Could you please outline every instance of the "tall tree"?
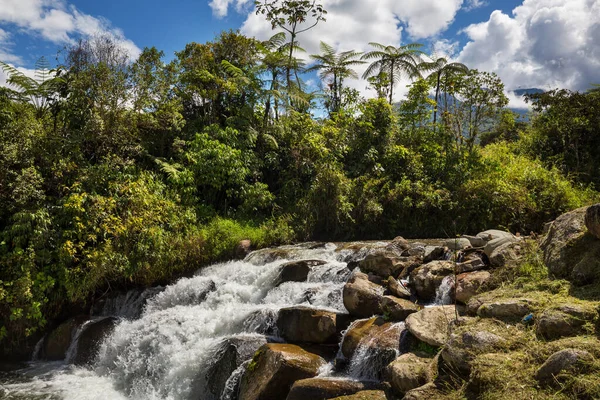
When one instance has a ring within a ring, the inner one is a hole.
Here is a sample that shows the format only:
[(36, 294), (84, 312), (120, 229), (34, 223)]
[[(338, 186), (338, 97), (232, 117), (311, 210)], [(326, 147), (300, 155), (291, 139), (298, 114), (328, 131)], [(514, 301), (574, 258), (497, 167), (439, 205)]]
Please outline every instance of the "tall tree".
[(435, 85), (435, 103), (433, 117), (434, 130), (437, 122), (438, 104), (441, 84), (443, 77), (454, 74), (466, 73), (470, 70), (466, 65), (457, 62), (449, 63), (447, 59), (443, 57), (440, 57), (430, 62), (423, 62), (420, 67), (425, 71), (429, 71), (430, 73), (428, 79), (432, 85)]
[(383, 72), (388, 73), (389, 83), (389, 103), (392, 104), (393, 100), (393, 89), (396, 83), (404, 76), (413, 79), (421, 77), (421, 57), (424, 53), (420, 49), (423, 44), (414, 43), (396, 47), (391, 45), (387, 46), (377, 43), (371, 41), (370, 45), (376, 49), (367, 53), (362, 56), (362, 60), (375, 60), (369, 66), (363, 75), (363, 80)]
[[(325, 16), (327, 13), (322, 4), (318, 3), (314, 0), (259, 0), (255, 1), (256, 9), (256, 14), (263, 14), (271, 24), (273, 29), (279, 28), (282, 29), (290, 34), (290, 44), (288, 54), (288, 62), (286, 68), (286, 76), (288, 89), (292, 88), (291, 81), (291, 71), (294, 67), (293, 53), (296, 45), (296, 39), (298, 35), (309, 30), (315, 26), (321, 21), (325, 21)], [(312, 21), (307, 21), (310, 17)]]
[(336, 53), (334, 48), (326, 43), (321, 41), (320, 46), (321, 54), (309, 56), (317, 62), (306, 71), (320, 70), (320, 77), (323, 81), (327, 79), (331, 79), (330, 87), (331, 89), (331, 103), (329, 107), (330, 114), (339, 111), (341, 106), (343, 82), (345, 78), (354, 78), (358, 79), (358, 75), (352, 67), (366, 62), (358, 59), (363, 53), (351, 50), (339, 53)]

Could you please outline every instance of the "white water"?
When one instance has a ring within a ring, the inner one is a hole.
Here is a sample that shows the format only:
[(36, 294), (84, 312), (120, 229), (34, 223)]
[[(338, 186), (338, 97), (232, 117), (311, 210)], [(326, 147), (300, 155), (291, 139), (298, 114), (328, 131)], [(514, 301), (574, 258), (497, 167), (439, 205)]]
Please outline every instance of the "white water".
[[(342, 288), (349, 275), (345, 262), (340, 261), (349, 254), (335, 252), (335, 245), (331, 244), (315, 249), (308, 249), (304, 246), (286, 247), (282, 258), (275, 260), (270, 251), (253, 252), (245, 261), (228, 262), (203, 269), (197, 276), (180, 280), (146, 301), (146, 305), (139, 319), (130, 318), (135, 307), (121, 307), (120, 312), (129, 319), (124, 318), (102, 345), (91, 369), (60, 365), (45, 373), (30, 373), (36, 378), (25, 386), (5, 385), (5, 390), (15, 393), (34, 394), (39, 392), (58, 395), (62, 398), (86, 400), (95, 399), (197, 399), (214, 400), (207, 396), (205, 377), (218, 345), (223, 338), (244, 334), (277, 333), (273, 330), (277, 311), (282, 307), (299, 304), (343, 312)], [(319, 259), (327, 261), (326, 265), (313, 267), (306, 283), (292, 282), (273, 287), (282, 263), (295, 259)], [(132, 300), (125, 297), (122, 304), (139, 305), (139, 296)], [(235, 385), (235, 372), (228, 385)], [(119, 309), (119, 305), (111, 304), (114, 309)], [(75, 357), (72, 350), (68, 357)]]
[(440, 285), (436, 291), (436, 297), (434, 301), (433, 305), (448, 305), (452, 304), (452, 295), (454, 290), (455, 284), (455, 278), (453, 274), (448, 276), (444, 277)]

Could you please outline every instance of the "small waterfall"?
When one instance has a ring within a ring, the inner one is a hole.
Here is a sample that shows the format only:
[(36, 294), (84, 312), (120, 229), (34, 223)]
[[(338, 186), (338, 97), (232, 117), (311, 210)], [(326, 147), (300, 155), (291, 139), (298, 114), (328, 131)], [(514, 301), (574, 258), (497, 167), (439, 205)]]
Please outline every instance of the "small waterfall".
[[(362, 380), (379, 380), (381, 372), (391, 362), (400, 355), (400, 337), (405, 328), (404, 322), (401, 322), (392, 324), (384, 330), (373, 335), (364, 337), (357, 347), (350, 361), (349, 374), (352, 378)], [(387, 341), (391, 337), (398, 337), (397, 344), (393, 347), (379, 345), (380, 337)]]
[(238, 400), (238, 394), (242, 376), (251, 360), (248, 360), (241, 364), (230, 376), (227, 381), (224, 389), (219, 400)]
[(450, 275), (445, 277), (444, 277), (440, 285), (436, 291), (436, 297), (434, 301), (433, 305), (448, 305), (452, 304), (453, 300), (452, 298), (455, 285), (455, 275)]
[(161, 292), (164, 288), (159, 286), (145, 289), (132, 289), (125, 293), (117, 294), (119, 295), (104, 300), (101, 309), (93, 313), (94, 316), (112, 316), (129, 319), (135, 319), (140, 317), (144, 308), (149, 300)]
[(87, 327), (93, 320), (86, 321), (77, 328), (74, 333), (70, 344), (65, 356), (65, 361), (68, 365), (74, 362), (77, 355), (77, 349), (80, 337)]
[(34, 350), (32, 354), (31, 361), (39, 361), (40, 357), (40, 354), (46, 338), (46, 335), (44, 335), (36, 344), (34, 348)]

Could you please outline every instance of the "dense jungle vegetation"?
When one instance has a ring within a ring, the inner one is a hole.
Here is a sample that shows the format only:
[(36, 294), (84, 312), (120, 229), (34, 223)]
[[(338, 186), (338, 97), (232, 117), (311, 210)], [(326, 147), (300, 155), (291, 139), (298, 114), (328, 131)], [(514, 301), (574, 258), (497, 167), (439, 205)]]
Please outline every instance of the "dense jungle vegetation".
[[(87, 38), (63, 52), (54, 70), (42, 58), (33, 79), (3, 63), (11, 87), (0, 88), (0, 337), (4, 351), (18, 347), (73, 304), (86, 304), (116, 288), (160, 283), (214, 261), (231, 257), (237, 241), (249, 238), (256, 247), (303, 240), (330, 240), (452, 236), (498, 226), (516, 232), (540, 231), (544, 223), (566, 211), (597, 200), (600, 181), (600, 90), (583, 93), (560, 90), (529, 96), (533, 111), (527, 120), (509, 111), (503, 83), (496, 75), (426, 54), (418, 43), (397, 47), (372, 43), (370, 52), (340, 51), (322, 42), (320, 54), (307, 56), (300, 50), (301, 31), (284, 24), (299, 16), (268, 8), (264, 13), (275, 29), (289, 27), (264, 43), (228, 30), (206, 44), (190, 43), (168, 63), (160, 50), (148, 48), (134, 61), (108, 37)], [(369, 67), (363, 78), (377, 96), (366, 100), (345, 84), (360, 63)], [(313, 69), (322, 77), (322, 90), (310, 93), (302, 79)], [(393, 102), (400, 77), (412, 80), (409, 93), (398, 103)], [(324, 10), (310, 10), (301, 17), (323, 23)]]

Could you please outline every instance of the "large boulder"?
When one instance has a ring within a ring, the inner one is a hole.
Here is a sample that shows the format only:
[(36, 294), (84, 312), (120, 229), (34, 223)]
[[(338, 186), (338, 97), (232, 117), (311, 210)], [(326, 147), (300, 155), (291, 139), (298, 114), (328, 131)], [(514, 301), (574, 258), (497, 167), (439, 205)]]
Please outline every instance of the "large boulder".
[(584, 220), (588, 208), (584, 207), (562, 215), (554, 221), (540, 246), (544, 253), (544, 261), (552, 274), (557, 277), (568, 279), (577, 285), (583, 285), (595, 282), (600, 278), (600, 240), (587, 231)]
[(492, 229), (488, 230), (478, 233), (477, 236), (478, 237), (486, 241), (487, 242), (489, 242), (496, 239), (503, 238), (515, 238), (515, 235), (514, 235), (510, 232)]
[(501, 245), (493, 250), (489, 256), (490, 263), (493, 267), (514, 266), (521, 258), (523, 254), (522, 244), (518, 242), (509, 241)]
[(493, 318), (508, 322), (512, 322), (519, 321), (531, 312), (530, 300), (524, 299), (505, 299), (503, 300), (497, 300), (489, 302), (485, 302), (478, 307), (477, 312), (477, 316), (484, 318)]
[[(342, 355), (347, 359), (351, 359), (359, 347), (365, 347), (365, 350), (372, 350), (371, 353), (376, 352), (383, 357), (391, 357), (390, 361), (395, 358), (400, 345), (400, 338), (402, 331), (398, 325), (386, 321), (380, 317), (377, 317), (366, 320), (359, 320), (354, 322), (348, 329), (344, 337), (341, 346)], [(388, 361), (383, 367), (389, 363)]]
[(370, 282), (366, 274), (355, 271), (351, 277), (345, 285), (343, 289), (343, 301), (344, 305), (350, 314), (358, 317), (365, 318), (377, 314), (381, 314), (381, 299), (385, 290), (382, 286)]
[(407, 240), (400, 236), (399, 236), (395, 238), (386, 246), (386, 250), (393, 252), (394, 252), (400, 255), (411, 248), (410, 244)]
[(410, 278), (411, 283), (418, 297), (425, 300), (430, 300), (435, 297), (437, 288), (439, 287), (444, 277), (454, 274), (455, 268), (455, 263), (450, 261), (432, 261), (416, 269), (411, 273)]
[(72, 359), (68, 360), (68, 361), (78, 365), (90, 364), (94, 360), (103, 341), (113, 330), (118, 322), (118, 319), (113, 317), (106, 317), (88, 321), (82, 328), (78, 334), (75, 352)]
[(586, 351), (575, 349), (564, 349), (551, 355), (537, 371), (535, 377), (540, 383), (551, 383), (561, 378), (561, 374), (566, 373), (579, 373), (586, 369), (588, 364), (592, 363), (594, 359), (592, 355)]
[(310, 353), (295, 345), (287, 344), (265, 344), (255, 354), (241, 380), (239, 394), (239, 400), (262, 400), (285, 399), (294, 383), (299, 380), (314, 377), (318, 374), (319, 369), (325, 364), (325, 360), (314, 354)]
[(390, 383), (392, 388), (398, 395), (402, 395), (411, 390), (424, 385), (432, 381), (435, 376), (435, 371), (432, 367), (433, 362), (433, 358), (426, 354), (422, 353), (406, 353), (399, 357), (386, 367), (384, 377)]
[(344, 357), (350, 359), (361, 341), (375, 329), (387, 322), (382, 317), (374, 317), (369, 319), (358, 320), (351, 324), (344, 336), (341, 345), (341, 350)]
[(282, 265), (278, 276), (275, 283), (275, 286), (278, 286), (286, 282), (306, 282), (312, 267), (314, 267), (326, 264), (326, 261), (318, 260), (302, 260), (300, 261), (294, 261), (286, 263)]
[(515, 243), (519, 241), (520, 239), (516, 237), (503, 237), (494, 239), (487, 243), (484, 248), (484, 252), (490, 259), (495, 251), (499, 248), (508, 244)]
[(588, 322), (592, 323), (596, 317), (595, 311), (585, 309), (579, 306), (571, 305), (566, 305), (544, 311), (537, 321), (536, 332), (539, 336), (549, 340), (557, 339), (564, 337), (575, 336), (584, 333), (585, 329), (584, 327)]
[(406, 288), (397, 280), (393, 277), (389, 275), (387, 282), (389, 292), (393, 295), (399, 298), (408, 299), (410, 299), (411, 295), (410, 291)]
[(406, 393), (402, 400), (432, 400), (442, 398), (443, 396), (436, 384), (432, 382), (430, 382), (422, 386), (414, 389), (413, 389)]
[(462, 238), (469, 240), (471, 247), (475, 248), (479, 248), (484, 247), (487, 242), (487, 240), (483, 238), (476, 236), (463, 235)]
[(491, 274), (486, 271), (475, 271), (477, 272), (463, 273), (458, 275), (457, 280), (456, 293), (455, 297), (457, 301), (466, 304), (472, 297), (476, 295), (479, 291), (491, 278)]
[(440, 260), (444, 260), (446, 253), (448, 249), (442, 246), (426, 246), (424, 250), (423, 258), (423, 262), (428, 263), (432, 261)]
[(456, 264), (456, 272), (459, 274), (478, 271), (486, 269), (488, 267), (481, 258), (473, 258), (466, 261), (461, 262)]
[(584, 221), (589, 233), (596, 237), (596, 238), (600, 239), (600, 204), (596, 204), (589, 207), (586, 211), (585, 217)]
[(419, 340), (435, 347), (442, 347), (446, 342), (450, 333), (449, 324), (456, 319), (455, 306), (436, 306), (434, 307), (427, 307), (416, 313), (409, 315), (406, 320), (406, 328)]
[(453, 239), (448, 239), (444, 241), (444, 244), (449, 250), (454, 251), (462, 250), (471, 247), (471, 241), (467, 238), (457, 238)]
[(367, 255), (363, 260), (359, 262), (359, 266), (360, 270), (366, 273), (372, 273), (386, 279), (389, 275), (396, 276), (401, 272), (405, 265), (400, 262), (400, 256), (395, 253), (387, 251), (379, 251)]
[(65, 359), (68, 350), (76, 333), (78, 328), (87, 320), (87, 316), (78, 316), (70, 319), (64, 322), (52, 331), (44, 341), (40, 357), (41, 359), (50, 360), (61, 360)]
[(325, 400), (358, 393), (358, 392), (370, 389), (378, 389), (380, 385), (374, 382), (362, 382), (353, 380), (336, 378), (310, 378), (301, 380), (295, 382), (286, 399), (287, 400)]
[(337, 316), (335, 312), (320, 310), (302, 306), (295, 306), (281, 309), (278, 316), (277, 325), (280, 334), (287, 342), (304, 342), (321, 344), (335, 342), (337, 330), (336, 327), (336, 318)]
[(266, 338), (258, 336), (241, 336), (224, 339), (218, 346), (210, 366), (207, 369), (205, 379), (208, 391), (212, 398), (219, 398), (224, 390), (227, 381), (231, 375), (242, 363), (251, 359), (258, 348), (266, 343)]
[(403, 321), (411, 314), (416, 312), (422, 309), (414, 303), (408, 300), (402, 299), (392, 296), (384, 296), (381, 301), (381, 305), (384, 316), (388, 319), (392, 321)]

